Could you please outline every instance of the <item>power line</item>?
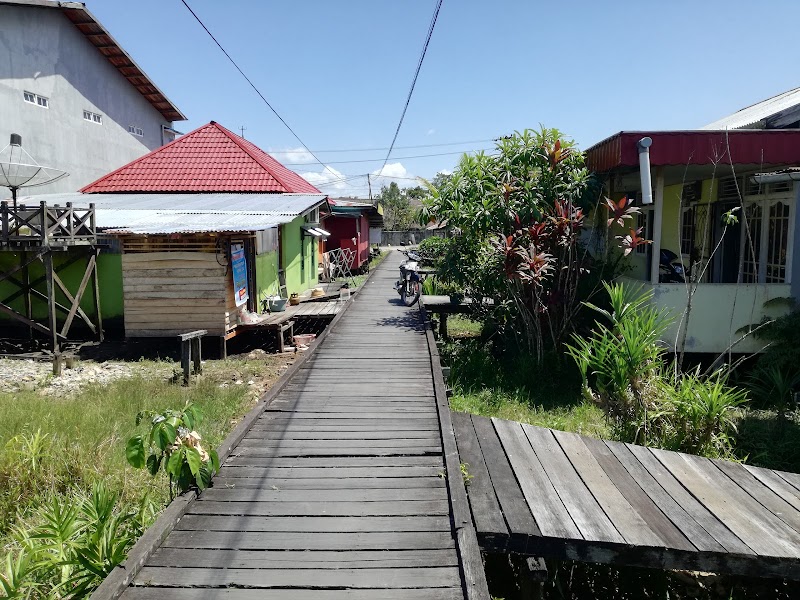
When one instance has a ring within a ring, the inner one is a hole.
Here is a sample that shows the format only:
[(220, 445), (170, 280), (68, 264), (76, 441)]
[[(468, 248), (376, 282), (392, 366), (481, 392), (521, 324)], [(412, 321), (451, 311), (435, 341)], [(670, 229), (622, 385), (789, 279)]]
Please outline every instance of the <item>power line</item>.
[(415, 87), (416, 82), (427, 51), (443, 0), (438, 0), (428, 31), (409, 91), (403, 110), (394, 135), (382, 167), (379, 173), (387, 164), (400, 130)]
[[(471, 153), (482, 152), (493, 150), (493, 148), (484, 148), (484, 149), (439, 153), (420, 155), (394, 157), (394, 160), (403, 160), (441, 156), (456, 155)], [(364, 159), (340, 161), (329, 161), (325, 164), (344, 164), (359, 163), (378, 162), (384, 159), (381, 158), (377, 158), (373, 159)], [(286, 166), (300, 166), (312, 163), (282, 163)], [(385, 162), (382, 168), (386, 166)]]
[(237, 70), (257, 94), (281, 122), (318, 163), (340, 180), (341, 177), (321, 161), (308, 147), (299, 136), (269, 102), (261, 92), (244, 72), (211, 32), (208, 28), (185, 0), (181, 0), (182, 3), (202, 27)]
[[(434, 147), (463, 145), (472, 144), (480, 144), (499, 141), (497, 137), (492, 139), (476, 140), (458, 142), (454, 142), (430, 144), (413, 145), (405, 146), (395, 146), (394, 149), (410, 149)], [(350, 152), (379, 151), (388, 150), (388, 147), (377, 147), (373, 148), (334, 149), (326, 150), (315, 150), (316, 153), (341, 153)], [(270, 152), (270, 154), (288, 154), (298, 152), (295, 150), (278, 151)]]

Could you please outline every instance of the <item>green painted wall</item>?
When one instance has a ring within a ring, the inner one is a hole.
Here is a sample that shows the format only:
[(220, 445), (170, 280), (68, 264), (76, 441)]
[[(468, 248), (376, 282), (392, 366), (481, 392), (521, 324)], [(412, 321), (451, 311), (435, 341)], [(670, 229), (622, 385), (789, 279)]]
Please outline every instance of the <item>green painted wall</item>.
[(261, 302), (264, 298), (274, 295), (278, 293), (278, 252), (274, 251), (257, 255), (255, 261), (256, 283), (257, 297), (258, 301), (257, 305), (260, 313), (261, 307)]
[(299, 217), (289, 223), (282, 225), (281, 238), (283, 261), (282, 267), (285, 271), (287, 289), (288, 293), (301, 293), (316, 286), (318, 280), (317, 275), (317, 242), (315, 238), (305, 236), (301, 238), (302, 226), (305, 222), (303, 217)]
[[(105, 254), (101, 252), (98, 262), (98, 277), (100, 286), (101, 310), (103, 319), (121, 318), (123, 313), (121, 254)], [(85, 270), (85, 258), (57, 273), (69, 291), (76, 293)], [(11, 252), (0, 252), (0, 272), (8, 272), (20, 263), (21, 253)], [(45, 301), (34, 298), (32, 304), (35, 319), (43, 319), (48, 316)], [(81, 302), (81, 308), (91, 316), (94, 310), (94, 302), (90, 287), (88, 287)], [(0, 283), (0, 299), (4, 299), (18, 290), (16, 286), (6, 281)], [(30, 268), (30, 279), (34, 280), (44, 275), (44, 265), (39, 261), (35, 261)], [(56, 268), (70, 259), (73, 251), (54, 253), (54, 264)], [(12, 308), (24, 314), (24, 302), (22, 297), (10, 303)], [(67, 300), (58, 288), (55, 296), (59, 303), (67, 305)], [(46, 295), (46, 286), (44, 281), (35, 288)], [(64, 313), (58, 310), (59, 322), (63, 317)], [(8, 318), (4, 315), (0, 315), (0, 319)], [(22, 276), (20, 271), (18, 278)]]

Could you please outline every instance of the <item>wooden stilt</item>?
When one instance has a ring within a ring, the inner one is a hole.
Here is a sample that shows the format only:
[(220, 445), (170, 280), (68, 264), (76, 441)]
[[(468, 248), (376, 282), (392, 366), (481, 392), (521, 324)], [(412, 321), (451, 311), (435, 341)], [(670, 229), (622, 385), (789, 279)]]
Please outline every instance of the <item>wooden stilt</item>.
[(104, 333), (102, 325), (102, 317), (100, 299), (99, 274), (98, 273), (99, 258), (100, 248), (94, 246), (94, 256), (95, 260), (94, 265), (92, 281), (92, 290), (94, 298), (95, 312), (98, 341), (101, 342), (104, 340)]
[(58, 355), (59, 351), (59, 347), (56, 316), (56, 306), (54, 276), (53, 261), (52, 253), (48, 251), (42, 255), (42, 260), (44, 264), (46, 280), (48, 301), (48, 318), (49, 332), (51, 343), (51, 349), (54, 355)]

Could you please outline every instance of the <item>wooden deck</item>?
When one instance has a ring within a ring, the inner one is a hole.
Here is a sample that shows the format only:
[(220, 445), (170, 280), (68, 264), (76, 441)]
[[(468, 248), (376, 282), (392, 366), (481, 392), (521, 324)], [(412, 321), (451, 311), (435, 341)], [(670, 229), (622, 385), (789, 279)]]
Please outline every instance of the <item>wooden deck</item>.
[[(480, 561), (476, 544), (468, 568), (459, 547), (462, 532), (454, 526), (451, 485), (462, 485), (443, 387), (436, 384), (428, 338), (418, 311), (401, 306), (392, 285), (401, 256), (388, 257), (326, 336), (255, 421), (224, 463), (212, 487), (188, 502), (182, 516), (153, 551), (121, 597), (126, 600), (163, 600), (197, 598), (254, 599), (427, 599), (486, 598), (484, 576), (473, 569)], [(447, 479), (447, 459), (455, 471), (455, 480)]]
[(500, 552), (508, 551), (537, 556), (670, 569), (686, 569), (800, 580), (800, 476), (678, 453), (601, 440), (502, 420), (452, 413), (460, 457), (472, 478), (467, 490), (481, 547)]

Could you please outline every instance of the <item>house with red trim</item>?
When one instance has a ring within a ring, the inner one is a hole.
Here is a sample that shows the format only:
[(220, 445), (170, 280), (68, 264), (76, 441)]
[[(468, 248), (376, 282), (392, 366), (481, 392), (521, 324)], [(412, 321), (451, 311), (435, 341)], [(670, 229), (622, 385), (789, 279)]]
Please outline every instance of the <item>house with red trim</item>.
[(115, 170), (82, 188), (79, 193), (36, 196), (34, 200), (56, 204), (95, 205), (97, 227), (109, 243), (109, 250), (100, 254), (99, 274), (102, 290), (104, 319), (122, 317), (126, 337), (164, 337), (196, 329), (206, 329), (208, 333), (226, 339), (236, 334), (237, 314), (242, 308), (254, 313), (263, 312), (266, 297), (308, 292), (318, 282), (318, 245), (324, 234), (319, 225), (321, 212), (327, 212), (327, 196), (253, 144), (213, 121)]
[[(652, 243), (636, 245), (628, 256), (629, 271), (624, 276), (629, 282), (652, 289), (656, 305), (669, 309), (674, 320), (665, 338), (672, 345), (696, 353), (758, 352), (764, 344), (750, 333), (758, 322), (786, 314), (800, 294), (800, 215), (797, 210), (800, 157), (800, 88), (744, 109), (697, 131), (620, 131), (586, 150), (586, 165), (604, 178), (608, 196), (617, 202), (624, 197), (640, 210), (631, 221), (611, 234), (623, 236), (635, 233)], [(691, 310), (686, 308), (692, 291)]]
[[(325, 240), (324, 249), (327, 253), (341, 248), (349, 252), (353, 257), (349, 267), (353, 271), (359, 271), (364, 269), (369, 262), (370, 252), (370, 230), (380, 230), (383, 225), (382, 207), (348, 198), (329, 198), (330, 211), (324, 216), (323, 228), (330, 236)], [(380, 243), (380, 236), (378, 235), (376, 243)]]

